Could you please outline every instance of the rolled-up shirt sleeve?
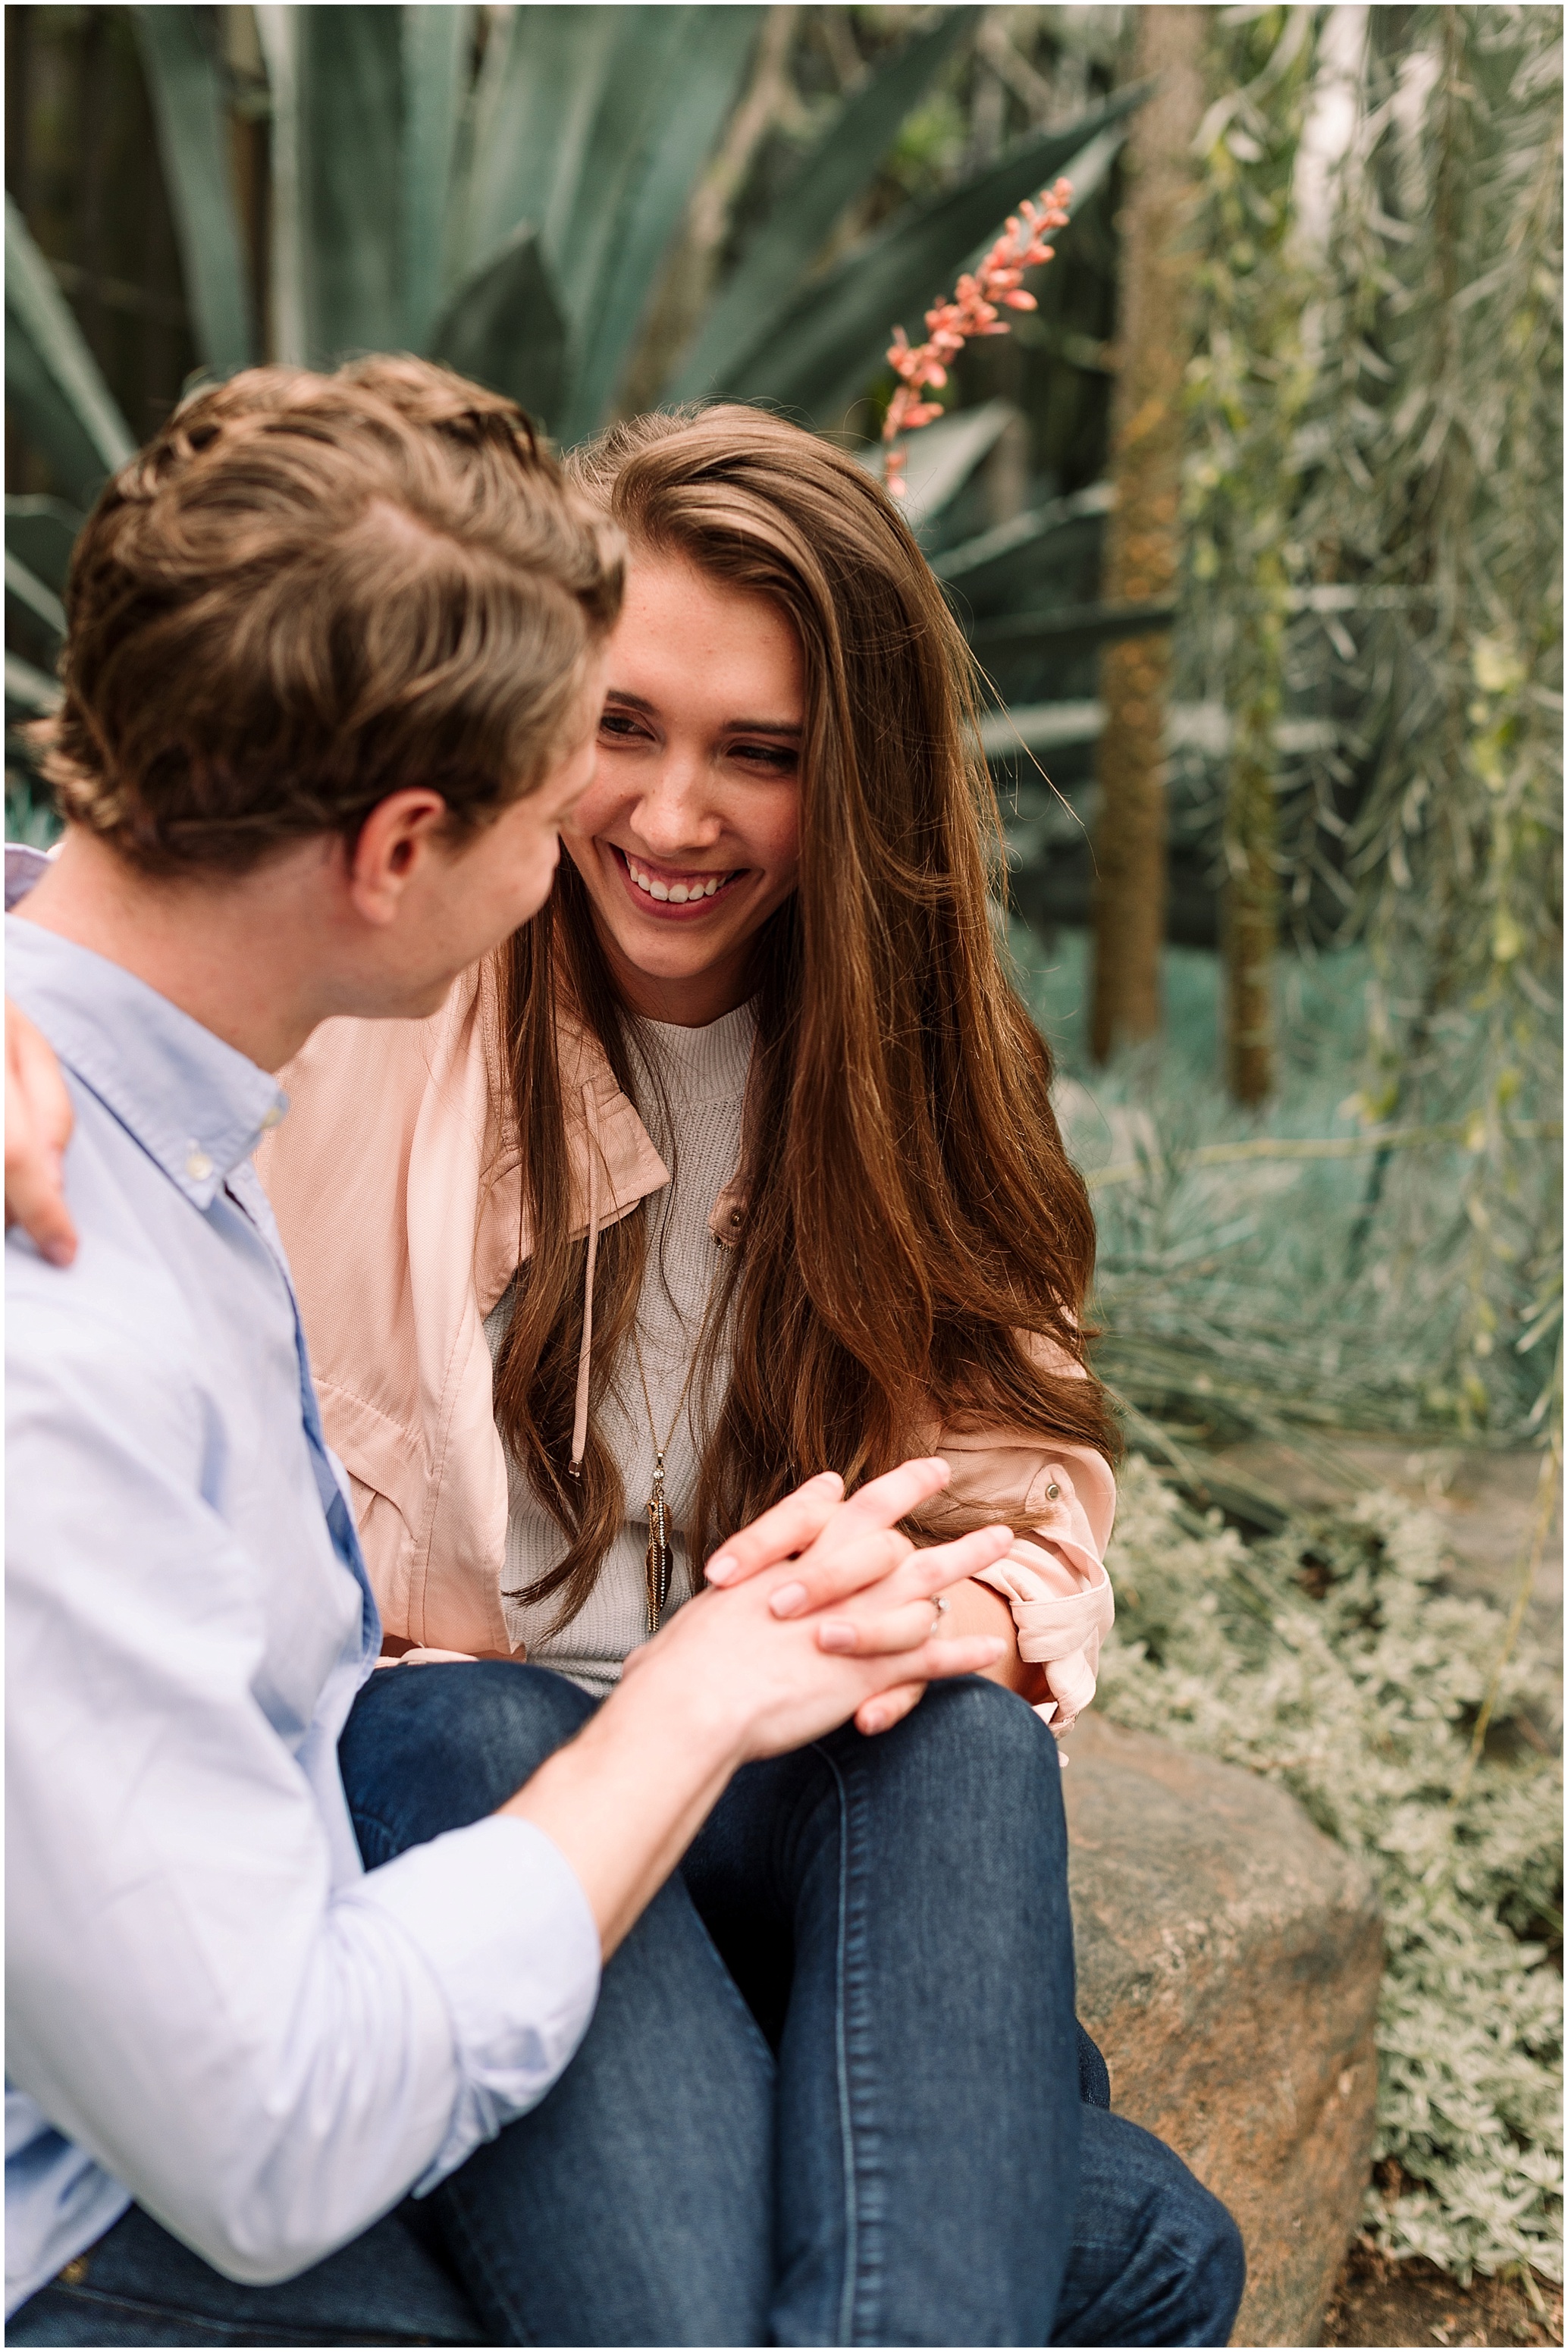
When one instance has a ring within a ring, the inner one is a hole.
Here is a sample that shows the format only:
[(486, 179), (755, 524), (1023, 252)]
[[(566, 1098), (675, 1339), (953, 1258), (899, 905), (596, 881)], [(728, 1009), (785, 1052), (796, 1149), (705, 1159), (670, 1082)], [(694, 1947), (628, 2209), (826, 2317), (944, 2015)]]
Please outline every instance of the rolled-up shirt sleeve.
[[(458, 2089), (445, 2137), (415, 2189), (424, 2194), (509, 2122), (538, 2102), (574, 2055), (589, 2020), (598, 1980), (600, 1937), (582, 1886), (562, 1854), (542, 1830), (516, 1816), (495, 1816), (409, 1850), (347, 1890), (339, 1906), (370, 1905), (398, 1924), (430, 1969), (443, 1993), (458, 2060)], [(520, 1934), (519, 1888), (526, 1888), (526, 1929)], [(505, 1969), (506, 2000), (498, 2011), (498, 1969)]]
[(26, 1465), (8, 1496), (8, 2074), (51, 2122), (220, 2272), (258, 2284), (290, 2276), (355, 2236), (414, 2187), (427, 2188), (547, 2092), (579, 2045), (598, 1992), (599, 1941), (586, 1897), (560, 1852), (531, 1823), (492, 1817), (361, 1874), (306, 1770), (310, 1743), (321, 1735), (310, 1703), (352, 1654), (358, 1588), (324, 1553), (258, 1563), (205, 1496), (215, 1476), (268, 1475), (268, 1458), (235, 1463), (232, 1430), (215, 1434), (210, 1398), (180, 1376), (180, 1349), (160, 1353), (153, 1314), (132, 1335), (82, 1309), (64, 1342), (58, 1313), (34, 1322), (26, 1286), (10, 1302), (8, 1423), (12, 1463)]

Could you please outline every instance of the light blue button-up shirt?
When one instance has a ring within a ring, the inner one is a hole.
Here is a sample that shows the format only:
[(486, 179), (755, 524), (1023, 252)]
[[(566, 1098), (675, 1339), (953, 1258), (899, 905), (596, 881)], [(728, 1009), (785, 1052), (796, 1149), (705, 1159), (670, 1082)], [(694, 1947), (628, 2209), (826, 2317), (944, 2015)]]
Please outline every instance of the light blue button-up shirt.
[(6, 1237), (7, 1475), (7, 2314), (110, 2225), (133, 2198), (221, 2271), (254, 2283), (290, 2276), (360, 2232), (411, 2189), (427, 2189), (543, 2095), (577, 2048), (597, 1996), (599, 1941), (583, 1889), (557, 1849), (528, 1822), (493, 1817), (363, 1871), (336, 1764), (336, 1740), (381, 1643), (377, 1615), (338, 1475), (323, 1441), (286, 1262), (248, 1155), (285, 1103), (271, 1078), (121, 968), (14, 916), (6, 919), (8, 987), (59, 1054), (75, 1108), (66, 1185), (81, 1246), (70, 1270), (49, 1267), (16, 1230)]

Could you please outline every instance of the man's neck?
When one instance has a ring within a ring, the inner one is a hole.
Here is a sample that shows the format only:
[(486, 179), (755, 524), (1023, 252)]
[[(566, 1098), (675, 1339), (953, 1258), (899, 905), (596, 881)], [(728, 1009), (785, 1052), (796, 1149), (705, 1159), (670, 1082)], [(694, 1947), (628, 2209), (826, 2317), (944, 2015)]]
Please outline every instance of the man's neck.
[(275, 1070), (294, 1055), (331, 1005), (325, 998), (318, 965), (325, 846), (309, 841), (243, 876), (213, 875), (171, 879), (145, 876), (91, 835), (73, 827), (49, 868), (16, 908), (15, 913), (121, 966), (264, 1070)]

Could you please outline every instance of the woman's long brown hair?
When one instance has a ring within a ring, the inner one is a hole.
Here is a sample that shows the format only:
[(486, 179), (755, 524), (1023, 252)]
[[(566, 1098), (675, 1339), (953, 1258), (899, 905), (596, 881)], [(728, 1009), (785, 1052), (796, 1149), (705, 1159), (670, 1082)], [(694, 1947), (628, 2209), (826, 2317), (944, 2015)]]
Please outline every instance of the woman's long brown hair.
[[(994, 927), (994, 891), (1005, 870), (995, 796), (976, 747), (972, 658), (918, 545), (877, 482), (843, 453), (764, 412), (728, 405), (616, 425), (566, 466), (640, 551), (684, 558), (710, 578), (768, 598), (790, 618), (804, 649), (806, 704), (801, 751), (800, 886), (755, 940), (757, 1042), (742, 1126), (743, 1236), (724, 1267), (726, 1392), (704, 1399), (718, 1344), (697, 1384), (708, 1433), (687, 1548), (691, 1563), (806, 1476), (831, 1466), (852, 1486), (934, 1443), (938, 1427), (1000, 1425), (1118, 1450), (1106, 1396), (1086, 1364), (1084, 1317), (1095, 1234), (1085, 1186), (1066, 1156), (1050, 1101), (1051, 1057), (1009, 981)], [(555, 1022), (559, 1003), (600, 1038), (620, 1087), (637, 1093), (625, 1024), (581, 880), (564, 859), (552, 902), (501, 953), (501, 1024), (521, 1142), (525, 1211), (535, 1240), (495, 1377), (497, 1423), (569, 1544), (557, 1569), (516, 1598), (560, 1597), (562, 1623), (584, 1601), (626, 1507), (623, 1484), (593, 1417), (633, 1324), (647, 1255), (646, 1216), (637, 1212), (602, 1234), (597, 1262), (589, 1440), (579, 1480), (566, 1475), (583, 1303), (584, 1241), (568, 1242), (572, 1184)]]

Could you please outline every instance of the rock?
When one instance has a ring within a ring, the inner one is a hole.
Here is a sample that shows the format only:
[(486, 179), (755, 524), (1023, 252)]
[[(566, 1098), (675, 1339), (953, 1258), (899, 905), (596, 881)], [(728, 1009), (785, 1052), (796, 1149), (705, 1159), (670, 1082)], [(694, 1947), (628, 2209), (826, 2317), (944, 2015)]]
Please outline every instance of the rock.
[(1110, 2063), (1113, 2108), (1166, 2140), (1232, 2211), (1246, 2241), (1249, 2284), (1232, 2341), (1247, 2347), (1318, 2344), (1323, 2308), (1358, 2218), (1368, 2171), (1377, 2080), (1373, 2032), (1383, 1956), (1377, 1896), (1364, 1866), (1321, 1834), (1289, 1794), (1258, 1777), (1089, 1715), (1068, 1736), (1066, 1779), (1080, 2016)]

